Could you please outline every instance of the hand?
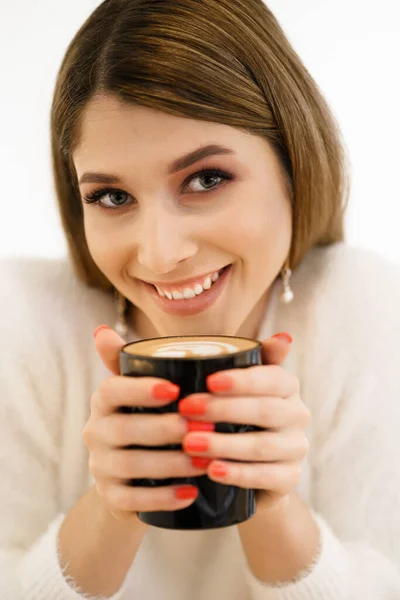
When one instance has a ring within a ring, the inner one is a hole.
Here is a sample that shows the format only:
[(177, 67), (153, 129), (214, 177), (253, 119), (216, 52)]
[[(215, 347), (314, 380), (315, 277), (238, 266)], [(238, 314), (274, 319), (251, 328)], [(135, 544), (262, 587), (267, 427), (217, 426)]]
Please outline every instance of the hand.
[(95, 479), (97, 492), (114, 515), (115, 511), (126, 513), (145, 511), (172, 511), (184, 508), (193, 503), (199, 493), (195, 486), (132, 487), (126, 484), (129, 479), (158, 479), (194, 477), (205, 474), (207, 469), (194, 467), (191, 460), (183, 451), (161, 450), (130, 450), (122, 447), (131, 445), (150, 446), (162, 446), (170, 444), (180, 444), (191, 426), (188, 421), (176, 413), (159, 415), (149, 414), (124, 414), (116, 412), (123, 406), (162, 407), (177, 399), (179, 395), (179, 387), (163, 379), (146, 377), (140, 378), (119, 376), (119, 355), (121, 347), (125, 344), (124, 340), (109, 328), (103, 328), (97, 333), (95, 341), (97, 350), (104, 365), (114, 374), (102, 382), (91, 398), (91, 413), (83, 431), (83, 440), (89, 451), (89, 468)]
[(299, 380), (280, 366), (290, 350), (290, 342), (279, 336), (263, 342), (263, 365), (221, 372), (209, 376), (207, 383), (210, 394), (194, 394), (182, 400), (179, 404), (180, 415), (202, 422), (246, 424), (262, 427), (265, 431), (232, 434), (220, 433), (189, 433), (184, 436), (183, 448), (193, 459), (195, 465), (206, 467), (209, 478), (220, 483), (257, 490), (257, 510), (271, 509), (275, 505), (284, 503), (295, 490), (300, 479), (301, 467), (309, 446), (305, 431), (310, 420), (310, 413), (300, 398)]

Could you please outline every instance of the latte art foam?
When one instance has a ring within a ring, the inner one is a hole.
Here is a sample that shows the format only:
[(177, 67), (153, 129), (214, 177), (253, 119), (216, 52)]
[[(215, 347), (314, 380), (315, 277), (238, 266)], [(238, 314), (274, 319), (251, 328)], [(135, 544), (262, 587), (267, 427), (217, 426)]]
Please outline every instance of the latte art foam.
[(191, 342), (177, 342), (172, 344), (168, 344), (159, 347), (153, 352), (152, 356), (157, 357), (171, 357), (180, 358), (202, 356), (214, 356), (224, 354), (230, 354), (238, 351), (238, 347), (229, 343), (217, 341), (214, 342), (210, 341), (203, 342), (199, 341), (195, 341)]
[(211, 358), (226, 355), (231, 355), (239, 352), (253, 350), (259, 343), (250, 339), (222, 336), (175, 336), (177, 337), (156, 338), (132, 343), (125, 347), (124, 351), (129, 354), (139, 356), (152, 357), (162, 359), (181, 359)]

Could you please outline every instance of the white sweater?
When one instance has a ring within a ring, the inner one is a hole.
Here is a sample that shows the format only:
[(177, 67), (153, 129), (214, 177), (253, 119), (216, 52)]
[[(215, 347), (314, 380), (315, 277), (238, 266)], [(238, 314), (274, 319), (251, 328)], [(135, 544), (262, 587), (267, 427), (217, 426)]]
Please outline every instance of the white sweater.
[[(400, 591), (400, 313), (400, 268), (372, 252), (340, 244), (312, 250), (291, 278), (296, 300), (285, 306), (278, 301), (281, 283), (276, 281), (260, 336), (265, 338), (279, 331), (288, 331), (295, 339), (285, 367), (299, 376), (303, 400), (313, 413), (309, 432), (310, 446), (298, 492), (311, 508), (322, 534), (322, 551), (311, 571), (294, 583), (271, 587), (254, 578), (247, 565), (236, 527), (210, 531), (183, 532), (149, 528), (123, 584), (113, 600), (400, 600)], [(77, 281), (67, 261), (11, 259), (0, 262), (0, 480), (0, 600), (78, 600), (84, 597), (61, 573), (57, 552), (57, 533), (64, 516), (93, 483), (88, 468), (88, 457), (80, 434), (89, 415), (89, 398), (101, 380), (108, 375), (95, 351), (92, 330), (100, 324), (114, 325), (115, 315), (111, 299), (104, 293), (87, 288)]]

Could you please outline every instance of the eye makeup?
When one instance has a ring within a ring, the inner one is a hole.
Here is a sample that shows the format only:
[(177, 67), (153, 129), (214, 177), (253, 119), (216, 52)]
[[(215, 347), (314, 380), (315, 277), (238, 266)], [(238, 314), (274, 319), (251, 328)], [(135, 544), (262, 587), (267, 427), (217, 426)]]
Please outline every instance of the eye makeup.
[[(102, 202), (103, 198), (108, 195), (113, 196), (124, 195), (127, 197), (131, 196), (128, 193), (120, 189), (111, 187), (104, 187), (92, 191), (83, 196), (82, 201), (87, 204), (97, 204), (102, 209), (107, 211), (112, 210), (121, 210), (133, 205), (136, 206), (136, 201), (131, 197), (131, 202), (123, 202), (120, 198), (108, 205)], [(189, 185), (194, 180), (204, 178), (217, 178), (221, 180), (220, 182), (210, 188), (200, 191), (189, 192), (189, 194), (202, 194), (209, 193), (220, 188), (225, 182), (233, 181), (236, 177), (231, 173), (219, 169), (205, 168), (188, 177), (183, 184), (183, 189)]]

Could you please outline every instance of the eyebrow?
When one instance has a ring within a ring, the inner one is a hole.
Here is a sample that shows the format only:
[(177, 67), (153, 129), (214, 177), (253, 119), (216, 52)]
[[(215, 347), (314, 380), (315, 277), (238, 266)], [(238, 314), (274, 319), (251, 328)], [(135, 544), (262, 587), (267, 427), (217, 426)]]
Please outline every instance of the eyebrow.
[[(199, 161), (208, 157), (218, 155), (232, 155), (236, 153), (233, 150), (216, 144), (211, 144), (197, 149), (184, 156), (177, 159), (168, 167), (168, 174), (173, 174), (189, 167)], [(114, 175), (97, 172), (88, 172), (83, 174), (79, 181), (79, 184), (90, 183), (113, 184), (121, 182), (120, 178)]]

